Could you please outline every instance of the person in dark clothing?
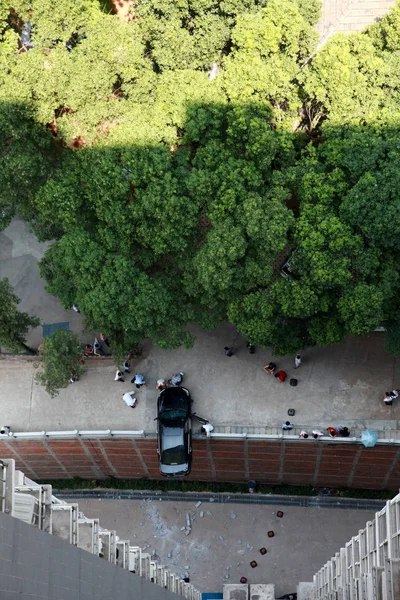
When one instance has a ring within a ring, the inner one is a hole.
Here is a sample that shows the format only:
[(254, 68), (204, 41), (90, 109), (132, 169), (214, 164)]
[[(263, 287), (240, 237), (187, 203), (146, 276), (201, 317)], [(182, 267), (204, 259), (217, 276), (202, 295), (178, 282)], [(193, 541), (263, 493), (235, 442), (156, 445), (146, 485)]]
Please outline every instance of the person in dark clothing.
[(229, 347), (228, 346), (224, 347), (224, 349), (226, 356), (231, 357), (233, 354), (233, 347)]

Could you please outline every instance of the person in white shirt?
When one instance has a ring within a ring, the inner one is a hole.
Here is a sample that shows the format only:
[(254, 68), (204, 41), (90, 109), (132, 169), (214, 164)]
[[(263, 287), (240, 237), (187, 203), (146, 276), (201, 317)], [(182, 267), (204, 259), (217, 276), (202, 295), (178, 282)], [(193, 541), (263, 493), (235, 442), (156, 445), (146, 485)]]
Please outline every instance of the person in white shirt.
[(390, 392), (390, 397), (391, 395), (392, 399), (394, 399), (398, 398), (399, 394), (398, 390), (394, 389)]
[(123, 400), (126, 404), (129, 407), (134, 408), (135, 406), (137, 401), (135, 397), (135, 392), (133, 391), (129, 392), (127, 392), (123, 394)]
[(298, 353), (295, 358), (295, 367), (293, 367), (297, 369), (301, 365), (302, 361), (301, 357)]
[(2, 426), (0, 429), (0, 435), (4, 436), (8, 436), (11, 435), (10, 428), (10, 426)]
[(307, 439), (308, 437), (308, 433), (304, 430), (300, 432), (299, 437), (300, 438), (302, 438)]
[(214, 428), (212, 424), (210, 423), (205, 423), (202, 427), (201, 429), (202, 431), (206, 436), (206, 437), (210, 437), (210, 435)]
[(118, 369), (117, 370), (114, 379), (115, 381), (124, 382), (124, 376), (122, 372)]
[(314, 439), (318, 439), (323, 436), (324, 436), (323, 432), (320, 432), (322, 431), (316, 429), (312, 431), (312, 436)]

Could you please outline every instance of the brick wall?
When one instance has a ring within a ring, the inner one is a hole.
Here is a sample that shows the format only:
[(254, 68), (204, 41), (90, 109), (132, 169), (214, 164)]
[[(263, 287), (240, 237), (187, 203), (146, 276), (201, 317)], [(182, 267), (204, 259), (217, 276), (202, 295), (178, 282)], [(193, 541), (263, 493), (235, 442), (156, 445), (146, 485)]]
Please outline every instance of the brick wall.
[[(365, 448), (359, 444), (309, 441), (281, 442), (238, 440), (226, 441), (202, 438), (193, 440), (194, 459), (190, 479), (208, 481), (245, 482), (252, 478), (261, 483), (348, 487), (375, 489), (398, 489), (400, 484), (400, 448), (395, 446), (377, 446), (373, 448)], [(109, 477), (124, 478), (160, 478), (155, 439), (78, 439), (69, 440), (0, 440), (0, 458), (15, 458), (18, 467), (33, 479), (54, 479), (78, 476), (83, 478), (98, 479)]]

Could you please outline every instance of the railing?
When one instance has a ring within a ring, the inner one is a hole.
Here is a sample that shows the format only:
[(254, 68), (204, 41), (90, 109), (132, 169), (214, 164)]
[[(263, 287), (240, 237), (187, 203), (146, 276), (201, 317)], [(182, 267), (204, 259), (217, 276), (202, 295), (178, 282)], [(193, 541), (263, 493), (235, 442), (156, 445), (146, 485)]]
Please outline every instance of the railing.
[[(283, 441), (298, 441), (301, 430), (306, 430), (310, 436), (301, 443), (319, 443), (323, 442), (346, 444), (361, 443), (361, 433), (367, 429), (372, 429), (378, 436), (377, 444), (384, 445), (400, 445), (400, 429), (391, 426), (383, 429), (374, 428), (373, 421), (363, 422), (351, 422), (341, 421), (340, 424), (348, 427), (351, 435), (347, 438), (338, 436), (333, 438), (327, 435), (319, 438), (317, 442), (311, 435), (313, 429), (326, 430), (325, 426), (295, 425), (292, 430), (283, 431), (281, 426), (228, 426), (214, 425), (214, 429), (211, 435), (211, 439), (248, 440)], [(68, 430), (60, 431), (13, 432), (8, 436), (2, 441), (24, 440), (42, 440), (90, 438), (107, 439), (129, 438), (133, 439), (150, 438), (155, 438), (157, 433), (141, 430)], [(202, 434), (194, 432), (194, 437), (201, 438)], [(397, 420), (392, 422), (397, 424)]]
[[(385, 507), (375, 515), (375, 520), (367, 522), (366, 527), (355, 536), (329, 561), (314, 575), (314, 588), (316, 600), (331, 600), (336, 597), (340, 600), (362, 598), (378, 598), (384, 596), (390, 597), (389, 589), (391, 584), (393, 563), (397, 566), (400, 558), (400, 493), (394, 498), (387, 502)], [(382, 588), (378, 593), (378, 588)]]

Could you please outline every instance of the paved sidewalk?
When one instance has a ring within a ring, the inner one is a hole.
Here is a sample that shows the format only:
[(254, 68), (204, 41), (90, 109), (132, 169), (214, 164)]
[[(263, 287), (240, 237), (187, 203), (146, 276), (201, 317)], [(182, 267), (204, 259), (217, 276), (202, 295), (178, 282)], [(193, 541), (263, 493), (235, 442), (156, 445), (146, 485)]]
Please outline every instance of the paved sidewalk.
[(132, 364), (132, 371), (144, 373), (149, 387), (137, 390), (138, 406), (134, 409), (128, 408), (122, 400), (122, 394), (133, 389), (129, 374), (124, 383), (114, 381), (115, 367), (110, 359), (87, 360), (86, 371), (79, 382), (70, 386), (53, 399), (34, 380), (36, 363), (25, 359), (4, 359), (0, 361), (0, 408), (1, 420), (11, 425), (14, 431), (67, 430), (82, 429), (128, 429), (155, 432), (156, 400), (156, 380), (181, 369), (185, 374), (184, 383), (190, 390), (194, 399), (194, 411), (220, 426), (253, 426), (280, 425), (287, 417), (287, 408), (294, 407), (297, 415), (291, 420), (299, 425), (325, 427), (342, 423), (351, 424), (361, 420), (368, 426), (377, 429), (388, 427), (396, 430), (400, 413), (400, 402), (389, 407), (383, 405), (382, 396), (387, 389), (400, 385), (399, 361), (387, 355), (383, 347), (383, 336), (378, 333), (362, 338), (349, 338), (342, 344), (328, 348), (313, 348), (303, 353), (303, 365), (295, 371), (292, 357), (275, 359), (279, 366), (298, 379), (298, 387), (291, 387), (287, 381), (281, 385), (275, 378), (264, 373), (262, 367), (272, 357), (268, 350), (257, 349), (253, 356), (248, 353), (243, 339), (237, 338), (237, 353), (230, 358), (225, 356), (223, 346), (233, 340), (234, 328), (226, 325), (211, 333), (194, 330), (197, 338), (192, 350), (164, 351), (145, 345), (143, 356)]
[[(124, 383), (114, 382), (115, 367), (110, 359), (87, 360), (85, 373), (79, 382), (70, 386), (53, 399), (34, 381), (37, 363), (24, 359), (3, 358), (0, 362), (0, 412), (2, 424), (10, 424), (14, 431), (70, 430), (79, 429), (114, 429), (155, 431), (156, 401), (155, 380), (181, 370), (185, 373), (184, 384), (193, 393), (195, 411), (223, 430), (238, 432), (241, 426), (257, 427), (280, 426), (287, 417), (287, 408), (295, 408), (297, 416), (291, 421), (300, 426), (325, 427), (342, 423), (350, 425), (363, 422), (365, 426), (377, 429), (396, 429), (400, 418), (400, 401), (388, 408), (382, 400), (385, 391), (400, 386), (400, 362), (385, 353), (382, 333), (374, 333), (361, 338), (349, 337), (344, 343), (327, 348), (313, 348), (303, 353), (303, 365), (295, 372), (292, 357), (276, 359), (277, 365), (299, 380), (298, 387), (291, 387), (287, 381), (283, 384), (263, 372), (262, 366), (272, 358), (269, 350), (257, 349), (253, 356), (246, 351), (244, 339), (238, 337), (235, 343), (236, 352), (230, 359), (224, 355), (223, 347), (232, 343), (236, 336), (235, 328), (227, 324), (211, 333), (192, 328), (197, 338), (192, 350), (161, 351), (145, 343), (143, 357), (132, 364), (132, 370), (144, 373), (149, 386), (137, 392), (138, 404), (134, 411), (122, 402), (122, 394), (133, 389), (129, 376)], [(83, 341), (93, 340), (93, 334), (82, 332), (82, 316), (71, 310), (65, 311), (57, 298), (48, 295), (38, 275), (37, 263), (47, 248), (47, 244), (39, 244), (22, 221), (15, 219), (0, 236), (0, 278), (7, 276), (21, 300), (20, 309), (39, 316), (46, 323), (67, 321), (73, 331), (79, 333)], [(42, 338), (41, 326), (33, 332), (27, 341), (37, 345)]]

